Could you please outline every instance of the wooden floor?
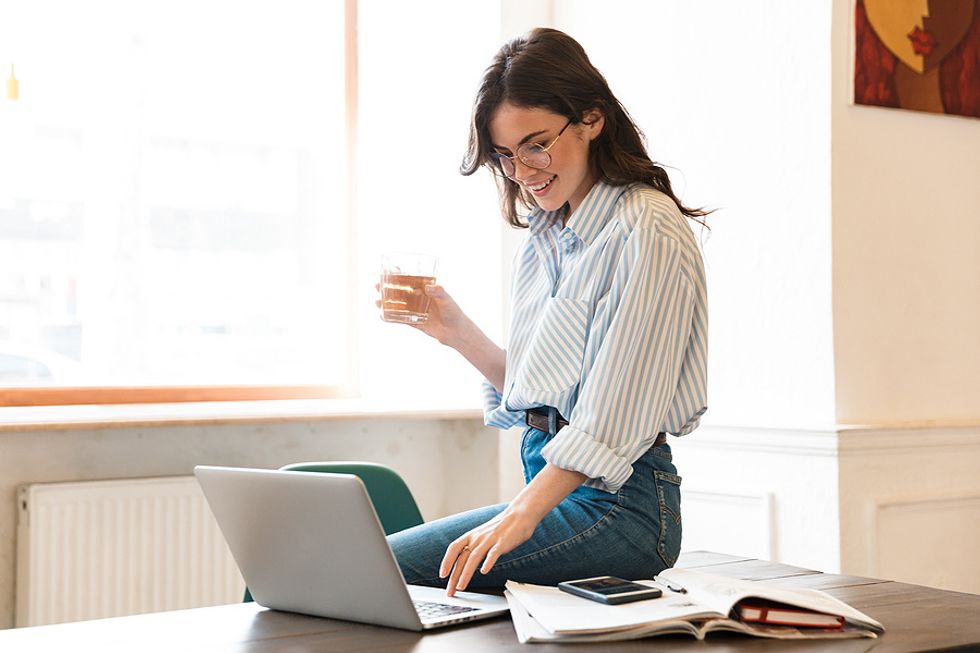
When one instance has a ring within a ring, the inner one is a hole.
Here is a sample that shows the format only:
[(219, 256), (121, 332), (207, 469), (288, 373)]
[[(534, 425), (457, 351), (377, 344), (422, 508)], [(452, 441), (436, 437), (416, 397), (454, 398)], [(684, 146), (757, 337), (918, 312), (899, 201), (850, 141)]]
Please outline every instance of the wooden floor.
[(0, 631), (0, 653), (62, 651), (139, 652), (261, 652), (266, 653), (355, 651), (360, 652), (453, 653), (521, 651), (525, 653), (574, 652), (585, 650), (663, 652), (703, 650), (715, 652), (772, 651), (851, 653), (898, 653), (928, 651), (980, 651), (980, 596), (946, 591), (889, 581), (824, 573), (788, 565), (709, 552), (684, 553), (676, 566), (698, 569), (730, 577), (821, 589), (857, 608), (884, 624), (886, 631), (880, 638), (836, 641), (782, 642), (721, 633), (710, 634), (704, 643), (680, 635), (612, 644), (591, 645), (519, 644), (509, 618), (500, 618), (423, 634), (267, 610), (251, 603), (24, 629)]

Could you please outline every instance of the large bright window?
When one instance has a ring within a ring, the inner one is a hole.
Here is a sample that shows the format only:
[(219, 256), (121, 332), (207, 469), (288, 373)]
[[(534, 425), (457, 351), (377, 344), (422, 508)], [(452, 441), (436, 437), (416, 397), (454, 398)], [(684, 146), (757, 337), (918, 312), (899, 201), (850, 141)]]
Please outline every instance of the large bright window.
[[(441, 278), (466, 308), (492, 332), (499, 331), (499, 221), (490, 181), (458, 175), (476, 83), (499, 43), (500, 3), (281, 0), (273, 4), (228, 0), (118, 1), (33, 0), (6, 7), (0, 27), (0, 60), (5, 78), (13, 61), (21, 97), (0, 104), (0, 386), (317, 386), (381, 394), (399, 389), (398, 370), (424, 366), (427, 383), (462, 371), (461, 363), (412, 330), (379, 323), (373, 304), (373, 287), (382, 250), (428, 251), (442, 257)], [(355, 61), (345, 57), (355, 36), (359, 44)], [(344, 29), (352, 10), (358, 19), (358, 30)]]

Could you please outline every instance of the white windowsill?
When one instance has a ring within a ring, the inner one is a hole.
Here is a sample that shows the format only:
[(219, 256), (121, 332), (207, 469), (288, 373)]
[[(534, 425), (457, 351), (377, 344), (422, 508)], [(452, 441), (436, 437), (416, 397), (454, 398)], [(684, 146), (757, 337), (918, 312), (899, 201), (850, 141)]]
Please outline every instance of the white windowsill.
[(484, 412), (474, 403), (449, 403), (443, 401), (422, 405), (419, 401), (351, 399), (326, 399), (322, 400), (295, 400), (173, 403), (167, 404), (132, 404), (20, 407), (0, 408), (0, 432), (136, 427), (141, 426), (157, 426), (368, 419), (482, 419)]

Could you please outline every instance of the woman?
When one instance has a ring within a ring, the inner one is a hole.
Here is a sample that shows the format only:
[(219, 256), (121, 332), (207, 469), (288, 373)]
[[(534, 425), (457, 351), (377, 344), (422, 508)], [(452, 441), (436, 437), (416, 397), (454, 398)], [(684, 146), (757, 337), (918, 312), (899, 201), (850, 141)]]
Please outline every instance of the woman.
[[(637, 129), (578, 43), (559, 31), (539, 28), (505, 45), (486, 72), (475, 103), (468, 152), (461, 170), (466, 176), (485, 166), (497, 173), (504, 215), (514, 227), (529, 227), (529, 236), (514, 260), (513, 315), (508, 350), (500, 349), (468, 318), (440, 285), (426, 287), (431, 300), (429, 321), (415, 327), (458, 351), (485, 375), (486, 424), (504, 429), (526, 422), (521, 449), (526, 486), (511, 502), (451, 516), (391, 535), (389, 541), (408, 584), (446, 585), (448, 596), (468, 587), (502, 587), (507, 579), (551, 585), (564, 580), (608, 574), (629, 578), (650, 578), (677, 560), (681, 538), (679, 482), (664, 431), (683, 436), (695, 428), (705, 408), (707, 316), (703, 264), (686, 216), (697, 219), (706, 212), (683, 207), (673, 193), (666, 173), (648, 158)], [(525, 224), (519, 217), (519, 204), (532, 209)]]

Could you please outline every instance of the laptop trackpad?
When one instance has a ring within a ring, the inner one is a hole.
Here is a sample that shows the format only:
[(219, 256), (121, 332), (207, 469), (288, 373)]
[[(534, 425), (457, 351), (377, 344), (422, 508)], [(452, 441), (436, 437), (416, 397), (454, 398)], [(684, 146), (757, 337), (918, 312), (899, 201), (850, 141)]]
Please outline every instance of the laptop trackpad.
[(457, 592), (454, 597), (447, 597), (445, 589), (412, 585), (408, 585), (409, 592), (413, 600), (417, 600), (438, 603), (498, 611), (506, 611), (508, 608), (506, 599), (502, 596), (482, 594), (471, 592)]

